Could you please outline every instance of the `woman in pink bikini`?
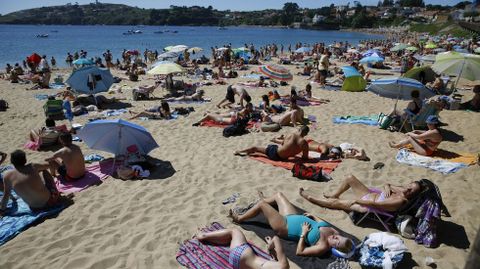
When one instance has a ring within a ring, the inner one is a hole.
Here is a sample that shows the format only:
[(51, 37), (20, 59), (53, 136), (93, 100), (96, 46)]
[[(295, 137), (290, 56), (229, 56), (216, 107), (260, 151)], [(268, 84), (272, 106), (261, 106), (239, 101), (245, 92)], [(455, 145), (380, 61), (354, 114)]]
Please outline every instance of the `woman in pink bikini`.
[[(324, 199), (320, 198), (315, 198), (305, 193), (304, 189), (300, 187), (300, 195), (304, 198), (312, 203), (326, 208), (342, 210), (350, 212), (353, 211), (363, 213), (367, 212), (368, 208), (373, 208), (390, 212), (394, 212), (400, 209), (405, 204), (415, 195), (420, 192), (421, 188), (420, 184), (417, 182), (412, 182), (403, 186), (395, 186), (390, 184), (386, 184), (383, 189), (369, 188), (366, 186), (354, 176), (351, 175), (345, 179), (334, 193), (330, 195), (324, 194)], [(355, 194), (355, 199), (343, 199), (339, 197), (349, 189), (352, 189)]]

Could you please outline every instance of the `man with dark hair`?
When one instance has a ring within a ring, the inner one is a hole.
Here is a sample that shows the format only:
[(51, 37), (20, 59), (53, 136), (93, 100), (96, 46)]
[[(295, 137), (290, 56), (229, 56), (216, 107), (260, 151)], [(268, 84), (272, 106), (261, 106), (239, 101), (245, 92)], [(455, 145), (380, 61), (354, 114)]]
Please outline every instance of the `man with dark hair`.
[(50, 174), (47, 170), (49, 166), (47, 163), (42, 164), (32, 163), (27, 163), (25, 152), (20, 150), (15, 150), (10, 156), (14, 169), (4, 173), (3, 180), (3, 185), (4, 193), (0, 205), (0, 215), (3, 215), (8, 203), (12, 189), (29, 205), (31, 209), (36, 210), (47, 208), (56, 204), (60, 195), (56, 188), (55, 182)]
[(225, 98), (219, 103), (217, 105), (218, 108), (224, 108), (229, 107), (235, 104), (235, 95), (238, 95), (240, 98), (240, 105), (243, 109), (244, 105), (244, 99), (247, 103), (251, 103), (251, 98), (244, 86), (237, 84), (233, 85), (229, 85), (227, 88), (227, 92)]
[(68, 181), (73, 181), (77, 180), (81, 178), (85, 175), (85, 169), (84, 156), (80, 148), (76, 145), (72, 144), (72, 137), (70, 133), (62, 133), (59, 138), (60, 142), (63, 146), (61, 149), (54, 153), (52, 157), (46, 159), (45, 161), (49, 162), (50, 166), (50, 172), (54, 175), (58, 174), (64, 179)]
[[(276, 161), (285, 160), (291, 157), (293, 157), (302, 152), (302, 159), (308, 159), (308, 155), (309, 149), (307, 141), (304, 139), (307, 134), (308, 136), (309, 126), (303, 125), (294, 133), (288, 135), (279, 139), (275, 139), (271, 140), (276, 144), (271, 144), (266, 147), (253, 147), (243, 150), (237, 151), (233, 154), (241, 156), (245, 154), (250, 155), (263, 155), (267, 156), (270, 160)], [(280, 143), (280, 146), (276, 145)]]

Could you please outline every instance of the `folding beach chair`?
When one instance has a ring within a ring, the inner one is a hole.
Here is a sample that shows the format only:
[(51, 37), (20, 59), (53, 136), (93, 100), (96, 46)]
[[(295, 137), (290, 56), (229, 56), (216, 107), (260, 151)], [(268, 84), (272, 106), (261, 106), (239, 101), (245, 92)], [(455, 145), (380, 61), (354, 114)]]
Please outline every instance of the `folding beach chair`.
[(60, 120), (64, 119), (63, 106), (63, 101), (61, 100), (47, 100), (43, 107), (44, 111), (46, 117), (49, 118), (56, 120)]
[(399, 127), (399, 131), (402, 131), (404, 127), (408, 124), (410, 125), (411, 130), (421, 129), (425, 129), (426, 127), (426, 120), (429, 116), (433, 115), (438, 116), (439, 112), (440, 112), (434, 105), (426, 103), (422, 106), (421, 110), (418, 114), (414, 114), (410, 111), (407, 109), (403, 111), (405, 111), (407, 116), (404, 120), (400, 128)]

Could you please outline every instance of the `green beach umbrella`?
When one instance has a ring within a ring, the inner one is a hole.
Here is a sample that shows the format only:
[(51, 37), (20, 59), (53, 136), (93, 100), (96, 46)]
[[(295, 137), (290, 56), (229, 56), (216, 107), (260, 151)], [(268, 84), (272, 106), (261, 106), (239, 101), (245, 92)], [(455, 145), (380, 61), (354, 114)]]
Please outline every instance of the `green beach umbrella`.
[(405, 48), (406, 50), (413, 51), (417, 51), (418, 49), (418, 48), (414, 46), (410, 46), (410, 47)]
[(433, 49), (437, 48), (437, 45), (433, 43), (427, 43), (425, 46), (425, 48), (429, 49)]
[(457, 76), (457, 80), (455, 84), (455, 88), (458, 83), (460, 78), (463, 78), (471, 81), (480, 80), (480, 56), (478, 55), (461, 53), (457, 52), (445, 52), (437, 55), (435, 62), (432, 66), (432, 68), (436, 73), (441, 73), (452, 76)]
[(407, 44), (399, 43), (401, 44), (398, 44), (392, 48), (389, 50), (393, 52), (401, 51), (409, 47)]
[(479, 47), (474, 50), (475, 53), (480, 54), (480, 47)]

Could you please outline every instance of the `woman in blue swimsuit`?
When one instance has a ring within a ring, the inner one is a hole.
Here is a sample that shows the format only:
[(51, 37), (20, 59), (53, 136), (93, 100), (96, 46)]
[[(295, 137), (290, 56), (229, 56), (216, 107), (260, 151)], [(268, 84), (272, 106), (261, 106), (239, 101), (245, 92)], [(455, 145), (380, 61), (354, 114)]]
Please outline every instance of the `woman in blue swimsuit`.
[[(300, 256), (320, 256), (333, 249), (337, 253), (343, 254), (350, 257), (354, 250), (353, 242), (349, 239), (340, 235), (338, 231), (330, 226), (331, 225), (319, 218), (307, 213), (301, 215), (282, 193), (278, 193), (270, 197), (266, 197), (260, 192), (261, 201), (242, 215), (237, 215), (230, 211), (230, 215), (235, 223), (241, 223), (250, 219), (256, 216), (260, 213), (263, 213), (275, 233), (282, 238), (298, 242), (296, 254)], [(272, 205), (274, 204), (278, 205), (278, 212)]]

